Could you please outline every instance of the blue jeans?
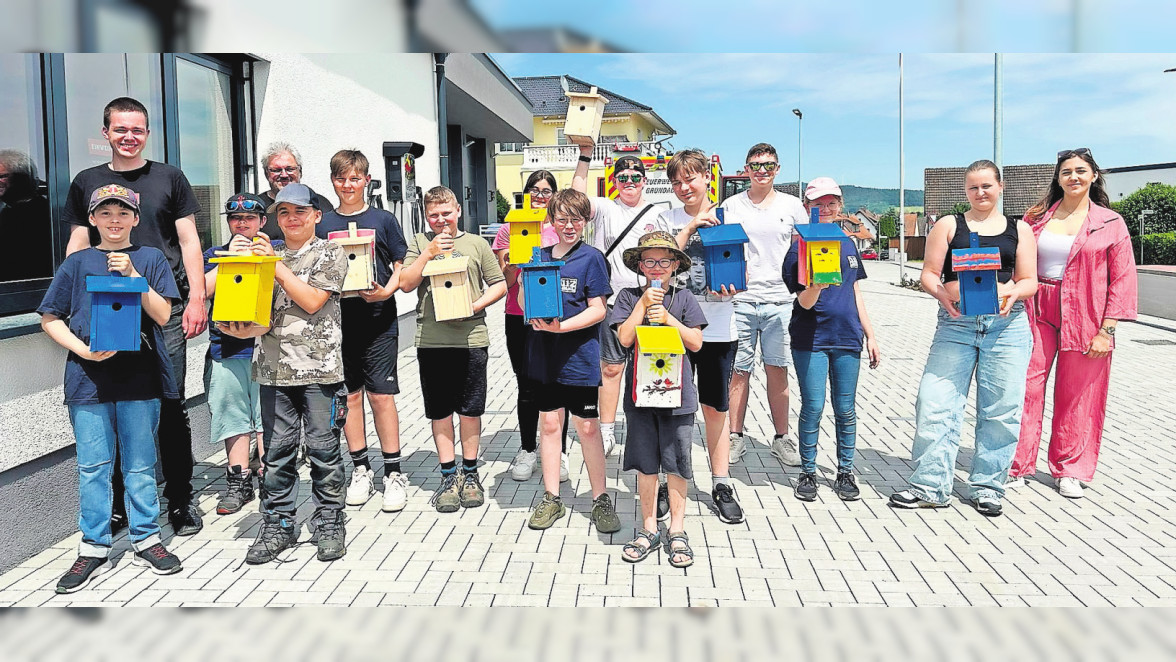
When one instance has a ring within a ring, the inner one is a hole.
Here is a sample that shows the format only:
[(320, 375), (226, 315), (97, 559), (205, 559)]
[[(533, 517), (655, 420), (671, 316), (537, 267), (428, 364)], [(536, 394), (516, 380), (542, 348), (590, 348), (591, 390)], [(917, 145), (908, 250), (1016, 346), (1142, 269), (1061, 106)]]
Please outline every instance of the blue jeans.
[(75, 437), (79, 480), (79, 527), (83, 535), (79, 548), (79, 555), (102, 558), (108, 557), (112, 545), (111, 520), (113, 501), (113, 466), (117, 448), (125, 491), (123, 497), (129, 522), (129, 538), (135, 551), (140, 551), (160, 542), (160, 529), (157, 521), (160, 511), (155, 475), (156, 451), (154, 438), (160, 416), (160, 401), (156, 399), (95, 404), (67, 405)]
[(856, 418), (855, 399), (861, 362), (860, 351), (833, 349), (812, 351), (792, 349), (801, 397), (801, 403), (798, 430), (802, 472), (816, 473), (816, 453), (820, 422), (826, 395), (826, 380), (830, 384), (837, 443), (838, 472), (852, 472), (856, 437)]
[(967, 398), (973, 375), (977, 383), (975, 438), (975, 449), (968, 481), (970, 498), (1003, 497), (1006, 478), (1017, 446), (1025, 392), (1026, 376), (1032, 348), (1032, 335), (1022, 303), (1017, 303), (1007, 318), (994, 315), (962, 316), (953, 320), (941, 308), (935, 334), (920, 385), (916, 406), (916, 429), (912, 452), (915, 469), (909, 479), (912, 491), (922, 499), (943, 504), (950, 500)]

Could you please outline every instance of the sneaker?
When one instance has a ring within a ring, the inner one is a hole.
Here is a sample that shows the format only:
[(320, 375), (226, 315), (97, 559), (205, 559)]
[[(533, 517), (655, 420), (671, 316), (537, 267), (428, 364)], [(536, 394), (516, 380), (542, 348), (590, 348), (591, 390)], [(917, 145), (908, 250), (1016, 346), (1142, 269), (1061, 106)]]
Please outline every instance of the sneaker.
[(461, 483), (460, 496), (460, 505), (464, 508), (470, 508), (479, 507), (483, 505), (485, 501), (485, 492), (480, 480), (480, 475), (476, 472), (463, 472)]
[(736, 433), (732, 433), (728, 436), (730, 441), (729, 464), (735, 464), (739, 463), (746, 452), (746, 441), (743, 434)]
[(818, 486), (815, 473), (801, 473), (794, 489), (794, 494), (797, 499), (808, 501), (815, 501), (818, 493)]
[(106, 558), (79, 556), (66, 574), (61, 577), (56, 587), (56, 593), (63, 594), (75, 592), (87, 586), (93, 578), (107, 571), (112, 567)]
[(513, 459), (509, 467), (512, 479), (516, 481), (525, 481), (531, 478), (538, 460), (537, 453), (520, 450)]
[(860, 490), (856, 484), (856, 480), (851, 472), (838, 472), (833, 488), (838, 497), (845, 501), (853, 501), (860, 499)]
[(374, 472), (370, 467), (356, 466), (353, 472), (350, 483), (346, 491), (345, 503), (349, 506), (361, 506), (365, 504), (375, 492), (374, 483)]
[(461, 506), (461, 488), (458, 474), (455, 472), (451, 474), (442, 474), (441, 484), (431, 498), (431, 502), (437, 511), (444, 513), (456, 512)]
[(385, 476), (384, 481), (383, 501), (380, 509), (384, 512), (396, 512), (404, 509), (407, 504), (407, 494), (408, 480), (406, 474), (395, 472)]
[(160, 575), (168, 575), (178, 573), (183, 569), (180, 559), (166, 549), (162, 543), (157, 543), (147, 548), (134, 553), (131, 559), (133, 565), (148, 567), (154, 573)]
[(974, 504), (977, 511), (986, 516), (991, 517), (995, 517), (1001, 515), (1002, 511), (1002, 505), (999, 498), (992, 496), (984, 496), (974, 500)]
[(669, 519), (670, 515), (670, 511), (668, 494), (668, 488), (667, 484), (663, 482), (659, 482), (656, 501), (656, 513), (658, 521), (664, 521)]
[(203, 527), (202, 519), (198, 509), (195, 503), (190, 502), (180, 507), (169, 510), (168, 515), (169, 521), (173, 527), (176, 536), (191, 536), (201, 531)]
[(1061, 477), (1056, 480), (1056, 484), (1058, 489), (1059, 494), (1066, 498), (1075, 499), (1083, 498), (1083, 488), (1080, 481), (1076, 478), (1072, 477)]
[(245, 562), (251, 565), (257, 565), (267, 563), (276, 559), (281, 552), (295, 546), (297, 542), (298, 533), (291, 519), (274, 513), (265, 513), (263, 526), (257, 538), (247, 552)]
[(594, 500), (591, 515), (591, 520), (596, 526), (597, 531), (601, 533), (612, 533), (621, 530), (621, 522), (610, 497), (606, 491)]
[(113, 509), (110, 522), (112, 535), (116, 535), (129, 526), (128, 518), (125, 512), (125, 508), (121, 506), (117, 506)]
[(252, 475), (244, 472), (240, 465), (233, 465), (227, 469), (227, 486), (216, 507), (216, 513), (220, 515), (232, 514), (240, 511), (243, 506), (255, 498)]
[(568, 482), (570, 478), (569, 457), (567, 453), (562, 453), (560, 463), (560, 482)]
[(1009, 476), (1004, 484), (1005, 491), (1027, 486), (1027, 478), (1023, 476), (1015, 477)]
[(736, 524), (743, 522), (744, 518), (744, 513), (733, 489), (729, 484), (716, 484), (711, 494), (719, 518), (723, 523)]
[(611, 430), (605, 431), (602, 427), (602, 439), (605, 457), (612, 455), (617, 446), (615, 435), (615, 431), (610, 429)]
[(950, 497), (947, 503), (938, 503), (925, 500), (918, 496), (912, 490), (905, 490), (891, 494), (889, 501), (890, 505), (896, 507), (912, 509), (917, 508), (940, 508), (949, 507), (951, 504)]
[(785, 466), (801, 466), (801, 460), (796, 443), (785, 435), (776, 435), (771, 443), (770, 452), (774, 456)]
[(555, 521), (563, 517), (566, 513), (566, 509), (559, 496), (546, 492), (543, 497), (533, 511), (528, 521), (528, 527), (537, 530), (543, 530), (551, 527)]
[(332, 561), (343, 557), (346, 553), (346, 532), (345, 528), (346, 514), (341, 510), (323, 511), (314, 520), (314, 531), (312, 539), (317, 544), (317, 558), (321, 561)]

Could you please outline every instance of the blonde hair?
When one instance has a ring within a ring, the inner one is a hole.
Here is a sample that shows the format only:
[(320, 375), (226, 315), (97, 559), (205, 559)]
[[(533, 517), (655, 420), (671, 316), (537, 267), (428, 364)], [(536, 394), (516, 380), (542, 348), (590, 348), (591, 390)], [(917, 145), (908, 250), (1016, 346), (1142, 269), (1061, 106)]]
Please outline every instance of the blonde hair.
[(423, 201), (426, 210), (432, 206), (446, 204), (451, 204), (458, 205), (458, 200), (454, 192), (446, 186), (437, 186), (428, 190), (424, 195)]
[(563, 189), (554, 193), (547, 206), (547, 212), (546, 221), (553, 222), (555, 213), (563, 212), (587, 220), (591, 218), (591, 202), (585, 193), (571, 189)]
[(365, 155), (359, 150), (344, 149), (336, 152), (330, 161), (330, 173), (332, 178), (343, 176), (353, 171), (365, 176), (369, 174), (369, 162)]
[(696, 174), (710, 175), (709, 159), (699, 150), (691, 149), (675, 153), (668, 163), (667, 174), (671, 181), (677, 179), (679, 175)]

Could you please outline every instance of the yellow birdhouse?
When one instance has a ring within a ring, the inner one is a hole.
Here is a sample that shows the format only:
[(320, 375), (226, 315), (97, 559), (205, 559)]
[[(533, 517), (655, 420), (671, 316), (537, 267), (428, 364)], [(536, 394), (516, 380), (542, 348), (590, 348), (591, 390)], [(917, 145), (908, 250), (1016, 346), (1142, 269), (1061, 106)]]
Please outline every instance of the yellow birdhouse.
[(592, 86), (588, 92), (580, 92), (566, 91), (565, 95), (569, 98), (564, 130), (565, 135), (571, 143), (579, 145), (590, 145), (595, 144), (600, 133), (604, 112), (604, 107), (608, 100), (597, 92), (597, 87)]
[(351, 222), (347, 231), (337, 231), (328, 233), (328, 239), (342, 246), (348, 256), (348, 269), (343, 286), (343, 296), (348, 297), (358, 296), (358, 291), (371, 289), (371, 284), (375, 279), (375, 229), (357, 229), (356, 223)]
[(682, 405), (683, 362), (686, 358), (684, 345), (679, 331), (675, 327), (643, 325), (636, 327), (635, 363), (633, 373), (632, 393), (635, 407), (676, 408)]
[(468, 256), (453, 257), (449, 256), (432, 259), (422, 271), (422, 275), (430, 278), (430, 291), (432, 299), (435, 320), (439, 322), (467, 318), (473, 316), (473, 295), (467, 269), (469, 260)]
[(274, 256), (260, 256), (248, 254), (226, 254), (219, 252), (223, 256), (210, 259), (210, 263), (216, 263), (218, 268), (211, 320), (219, 322), (252, 322), (261, 326), (270, 325), (275, 277), (275, 265), (281, 258)]
[(509, 211), (505, 219), (509, 226), (509, 264), (526, 264), (531, 260), (534, 248), (541, 247), (542, 224), (547, 214), (546, 209), (531, 209), (530, 194), (524, 194), (523, 209), (513, 209)]

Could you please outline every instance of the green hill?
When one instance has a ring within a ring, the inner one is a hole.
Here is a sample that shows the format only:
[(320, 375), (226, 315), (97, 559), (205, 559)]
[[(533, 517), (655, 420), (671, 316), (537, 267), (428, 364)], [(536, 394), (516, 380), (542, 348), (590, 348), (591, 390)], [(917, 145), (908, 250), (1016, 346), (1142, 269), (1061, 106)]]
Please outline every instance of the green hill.
[[(899, 203), (898, 188), (887, 189), (842, 185), (841, 187), (844, 197), (846, 210), (851, 212), (863, 207), (875, 213), (881, 213), (892, 207), (896, 207)], [(920, 190), (906, 189), (904, 198), (904, 202), (907, 207), (924, 205), (924, 192)]]

